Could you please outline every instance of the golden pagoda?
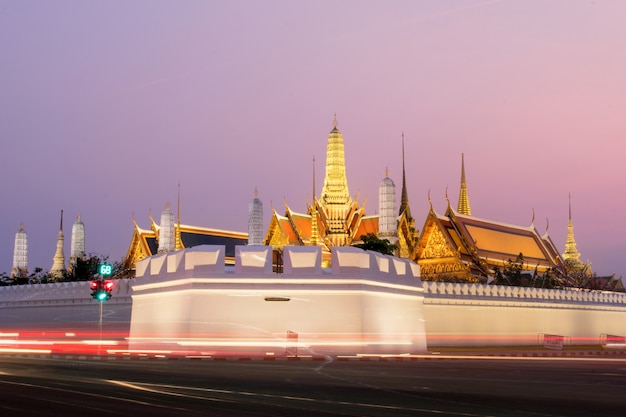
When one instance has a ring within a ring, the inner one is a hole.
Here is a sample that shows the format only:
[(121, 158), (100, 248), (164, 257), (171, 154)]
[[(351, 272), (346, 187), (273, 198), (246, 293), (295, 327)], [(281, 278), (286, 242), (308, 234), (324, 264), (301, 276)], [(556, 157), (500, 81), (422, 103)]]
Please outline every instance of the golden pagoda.
[(281, 251), (285, 245), (317, 245), (322, 247), (323, 265), (330, 266), (331, 248), (335, 246), (348, 246), (360, 242), (360, 236), (370, 234), (377, 234), (378, 228), (378, 216), (366, 216), (364, 207), (350, 197), (345, 166), (345, 153), (343, 137), (337, 126), (337, 121), (335, 116), (332, 129), (328, 135), (325, 178), (321, 194), (319, 199), (315, 197), (315, 185), (313, 185), (313, 202), (308, 205), (306, 214), (294, 212), (285, 201), (285, 214), (280, 216), (274, 208), (273, 213), (263, 244), (272, 246), (277, 251)]

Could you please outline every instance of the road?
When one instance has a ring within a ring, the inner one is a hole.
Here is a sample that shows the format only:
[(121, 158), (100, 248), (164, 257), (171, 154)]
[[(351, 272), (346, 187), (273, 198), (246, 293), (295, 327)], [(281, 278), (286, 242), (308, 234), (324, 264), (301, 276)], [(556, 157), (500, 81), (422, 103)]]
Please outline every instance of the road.
[(0, 414), (4, 416), (228, 416), (232, 417), (247, 416), (462, 416), (622, 416), (626, 407), (626, 360), (613, 359), (551, 358), (518, 358), (448, 359), (408, 361), (282, 361), (152, 360), (95, 360), (13, 359), (0, 356)]

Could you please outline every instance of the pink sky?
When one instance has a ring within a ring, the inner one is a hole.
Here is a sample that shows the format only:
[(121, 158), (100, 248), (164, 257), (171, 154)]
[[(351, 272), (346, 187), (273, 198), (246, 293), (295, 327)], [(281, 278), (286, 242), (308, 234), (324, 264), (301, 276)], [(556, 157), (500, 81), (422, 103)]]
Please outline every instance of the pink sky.
[(626, 109), (626, 1), (529, 0), (519, 1), (190, 1), (0, 1), (0, 124), (3, 208), (0, 220), (0, 272), (11, 271), (15, 232), (23, 221), (29, 240), (29, 269), (52, 267), (61, 209), (65, 210), (65, 254), (68, 258), (72, 222), (80, 212), (86, 227), (87, 251), (121, 261), (131, 241), (133, 212), (140, 226), (149, 228), (149, 210), (157, 220), (168, 200), (175, 206), (178, 182), (182, 188), (182, 223), (247, 232), (248, 203), (256, 186), (265, 205), (265, 228), (269, 222), (272, 204), (282, 215), (284, 199), (294, 210), (304, 212), (311, 193), (312, 157), (316, 156), (318, 194), (323, 180), (326, 142), (335, 112), (345, 142), (347, 171), (351, 195), (359, 193), (369, 215), (377, 212), (379, 184), (387, 166), (401, 194), (401, 135), (404, 130), (409, 198), (417, 228), (421, 229), (427, 212), (429, 189), (436, 212), (444, 213), (446, 187), (455, 208), (459, 190), (461, 152), (465, 153), (466, 173), (473, 216), (523, 226), (530, 225), (534, 209), (536, 227), (542, 234), (549, 219), (549, 234), (562, 253), (566, 239), (569, 192), (579, 253), (598, 275), (626, 276), (625, 155)]

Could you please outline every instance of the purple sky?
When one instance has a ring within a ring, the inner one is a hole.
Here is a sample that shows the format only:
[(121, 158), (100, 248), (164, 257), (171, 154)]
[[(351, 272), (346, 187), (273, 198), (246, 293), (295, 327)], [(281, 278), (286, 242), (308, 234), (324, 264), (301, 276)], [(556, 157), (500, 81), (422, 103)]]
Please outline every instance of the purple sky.
[(295, 211), (304, 212), (311, 193), (312, 157), (316, 157), (317, 194), (323, 182), (326, 142), (335, 112), (344, 137), (350, 193), (366, 201), (367, 214), (378, 212), (378, 187), (387, 166), (401, 194), (401, 135), (404, 130), (409, 198), (418, 229), (423, 229), (429, 189), (436, 212), (444, 213), (446, 187), (455, 208), (459, 190), (461, 153), (465, 153), (466, 174), (473, 216), (528, 227), (534, 208), (536, 228), (543, 234), (549, 218), (549, 234), (562, 253), (567, 233), (568, 192), (571, 196), (576, 241), (583, 261), (590, 260), (596, 274), (626, 276), (626, 163), (626, 1), (529, 0), (519, 1), (209, 1), (42, 1), (0, 0), (0, 189), (4, 198), (0, 220), (0, 273), (11, 270), (15, 232), (23, 221), (29, 240), (29, 269), (52, 267), (61, 209), (65, 210), (65, 254), (68, 258), (72, 222), (80, 212), (86, 227), (87, 251), (121, 260), (130, 245), (133, 214), (141, 227), (149, 228), (149, 210), (157, 220), (168, 200), (176, 207), (177, 183), (181, 183), (182, 223), (247, 232), (248, 205), (256, 186), (265, 206), (265, 228), (274, 205), (282, 215), (284, 198)]

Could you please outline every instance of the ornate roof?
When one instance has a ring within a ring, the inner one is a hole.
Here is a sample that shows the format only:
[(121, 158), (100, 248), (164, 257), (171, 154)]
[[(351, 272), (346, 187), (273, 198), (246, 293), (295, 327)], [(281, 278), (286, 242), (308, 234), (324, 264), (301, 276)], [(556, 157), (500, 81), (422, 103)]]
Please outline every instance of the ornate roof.
[(445, 215), (439, 215), (431, 208), (420, 236), (417, 252), (417, 261), (422, 267), (422, 272), (426, 278), (435, 278), (439, 275), (453, 276), (463, 279), (472, 280), (490, 275), (494, 266), (501, 267), (522, 254), (525, 262), (525, 269), (542, 272), (562, 264), (562, 260), (548, 234), (540, 236), (534, 226), (524, 227), (482, 219), (456, 212), (449, 205)]
[[(240, 245), (246, 245), (248, 240), (247, 233), (231, 231), (187, 225), (176, 224), (176, 234), (180, 236), (182, 248), (188, 248), (201, 245), (225, 245), (225, 262), (234, 262), (235, 256), (235, 246)], [(146, 257), (157, 254), (158, 248), (158, 234), (160, 230), (159, 226), (153, 223), (151, 229), (142, 229), (135, 223), (134, 231), (126, 257), (124, 261), (124, 265), (134, 269), (136, 262)]]

